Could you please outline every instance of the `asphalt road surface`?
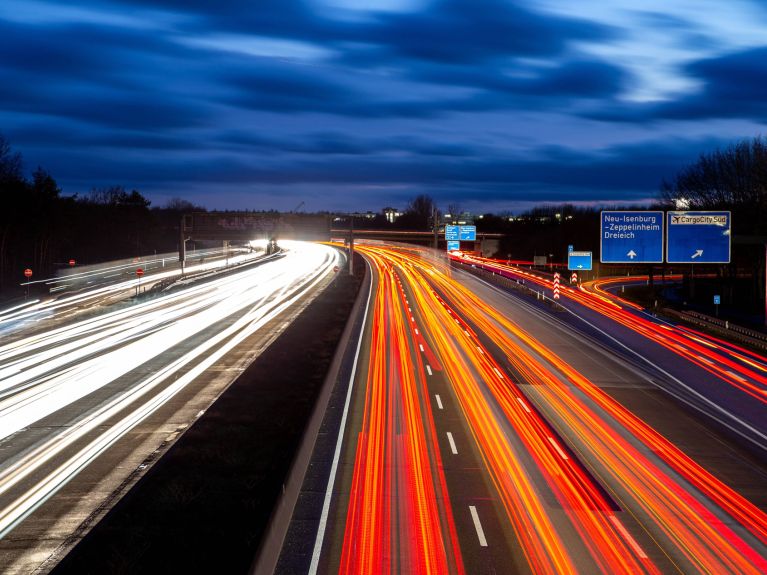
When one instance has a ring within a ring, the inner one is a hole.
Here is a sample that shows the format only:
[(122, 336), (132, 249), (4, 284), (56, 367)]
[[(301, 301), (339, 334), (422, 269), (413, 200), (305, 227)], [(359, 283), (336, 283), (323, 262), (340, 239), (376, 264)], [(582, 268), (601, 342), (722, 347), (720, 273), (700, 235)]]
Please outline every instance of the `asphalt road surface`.
[[(333, 266), (342, 264), (340, 252), (325, 245), (286, 242), (284, 253), (174, 288), (158, 297), (125, 299), (118, 305), (104, 306), (104, 294), (130, 293), (132, 284), (96, 287), (99, 296), (86, 291), (71, 297), (38, 303), (2, 314), (7, 332), (0, 348), (0, 563), (4, 572), (28, 573), (62, 552), (59, 545), (76, 533), (86, 519), (96, 520), (157, 456), (157, 451), (167, 447), (280, 332), (334, 276)], [(99, 308), (99, 313), (87, 312), (88, 300)]]
[[(767, 571), (767, 469), (763, 461), (711, 428), (662, 387), (693, 377), (708, 386), (718, 375), (676, 352), (663, 357), (662, 370), (645, 365), (616, 342), (630, 348), (639, 335), (625, 327), (626, 341), (597, 329), (579, 330), (550, 304), (508, 294), (477, 278), (451, 268), (424, 249), (358, 245), (374, 272), (372, 293), (349, 388), (349, 401), (337, 414), (342, 424), (333, 442), (324, 441), (315, 466), (295, 513), (301, 528), (288, 533), (277, 573), (763, 573)], [(764, 365), (764, 358), (747, 356), (755, 366)], [(598, 322), (619, 322), (601, 313)]]

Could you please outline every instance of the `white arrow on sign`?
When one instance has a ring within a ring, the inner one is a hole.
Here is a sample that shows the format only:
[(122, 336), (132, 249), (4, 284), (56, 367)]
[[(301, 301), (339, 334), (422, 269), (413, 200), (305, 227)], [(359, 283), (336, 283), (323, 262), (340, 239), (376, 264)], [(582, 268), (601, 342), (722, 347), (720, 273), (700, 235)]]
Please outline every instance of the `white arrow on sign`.
[(637, 256), (637, 254), (632, 250), (630, 250), (627, 254), (628, 257), (633, 260), (633, 258)]
[(691, 257), (691, 259), (694, 259), (703, 255), (703, 250), (699, 250), (701, 249), (697, 250), (696, 251)]
[(578, 264), (577, 267), (579, 269), (583, 268), (583, 265), (582, 264)]

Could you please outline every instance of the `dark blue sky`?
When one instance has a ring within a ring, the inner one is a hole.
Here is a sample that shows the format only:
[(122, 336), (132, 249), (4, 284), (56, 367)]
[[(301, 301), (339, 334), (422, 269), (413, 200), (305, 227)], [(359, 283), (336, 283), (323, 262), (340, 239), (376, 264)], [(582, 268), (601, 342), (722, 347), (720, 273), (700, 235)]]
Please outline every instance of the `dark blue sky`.
[(215, 209), (290, 209), (305, 201), (305, 210), (378, 210), (387, 205), (403, 208), (415, 194), (430, 193), (442, 208), (453, 202), (473, 211), (518, 211), (543, 202), (640, 203), (654, 198), (660, 182), (705, 151), (767, 132), (767, 5), (761, 0), (645, 0), (549, 0), (514, 2), (507, 0), (135, 0), (50, 2), (43, 0), (3, 0), (0, 11), (0, 131), (24, 156), (27, 169), (43, 166), (60, 182), (65, 194), (84, 193), (96, 186), (119, 185), (140, 190), (158, 205), (178, 196)]

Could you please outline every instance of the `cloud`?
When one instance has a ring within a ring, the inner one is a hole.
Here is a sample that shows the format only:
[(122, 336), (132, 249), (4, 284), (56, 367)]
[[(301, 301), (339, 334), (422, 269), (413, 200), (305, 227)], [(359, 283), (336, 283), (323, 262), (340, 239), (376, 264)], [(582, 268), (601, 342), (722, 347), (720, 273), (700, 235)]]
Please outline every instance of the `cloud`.
[(764, 104), (767, 99), (767, 47), (737, 52), (714, 58), (701, 59), (690, 63), (684, 70), (684, 74), (697, 80), (701, 88), (672, 100), (642, 104), (608, 104), (598, 111), (585, 114), (590, 117), (615, 122), (643, 122), (665, 120), (679, 120), (696, 121), (727, 118), (739, 118), (761, 123), (767, 122), (767, 109)]

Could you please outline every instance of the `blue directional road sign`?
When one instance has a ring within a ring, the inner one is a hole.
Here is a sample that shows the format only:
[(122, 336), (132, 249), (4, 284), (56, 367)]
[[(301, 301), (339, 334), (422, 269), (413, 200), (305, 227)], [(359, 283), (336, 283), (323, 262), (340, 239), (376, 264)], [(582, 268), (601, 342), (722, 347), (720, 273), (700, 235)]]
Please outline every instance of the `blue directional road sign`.
[(460, 235), (459, 239), (463, 241), (476, 241), (476, 226), (470, 225), (463, 225), (459, 226), (460, 230)]
[(461, 250), (460, 249), (460, 242), (458, 241), (454, 241), (450, 240), (452, 241), (447, 241), (447, 251)]
[(720, 305), (721, 301), (721, 296), (719, 295), (714, 295), (713, 298), (713, 303), (716, 305)]
[(730, 211), (668, 211), (667, 216), (667, 236), (666, 259), (668, 263), (730, 263), (731, 215)]
[(592, 251), (568, 251), (568, 270), (592, 270)]
[(456, 241), (460, 239), (459, 232), (459, 226), (453, 225), (445, 225), (445, 237), (446, 241)]
[(601, 211), (600, 245), (600, 262), (605, 263), (663, 263), (663, 227), (664, 217), (662, 211)]

